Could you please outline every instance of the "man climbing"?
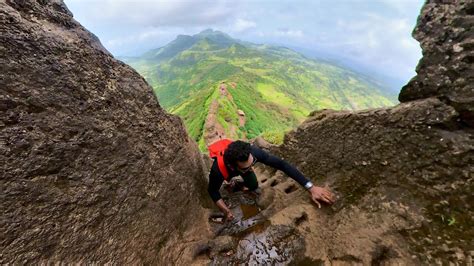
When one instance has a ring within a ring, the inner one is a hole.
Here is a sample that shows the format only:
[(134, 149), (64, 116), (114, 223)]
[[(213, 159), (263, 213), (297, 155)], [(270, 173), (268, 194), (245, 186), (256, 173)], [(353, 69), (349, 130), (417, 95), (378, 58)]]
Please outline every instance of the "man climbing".
[(254, 145), (240, 140), (234, 141), (224, 139), (216, 142), (209, 146), (209, 150), (211, 158), (215, 158), (210, 170), (208, 191), (212, 199), (218, 207), (225, 215), (227, 220), (232, 220), (234, 216), (221, 197), (219, 190), (224, 180), (229, 181), (234, 177), (239, 175), (243, 178), (245, 187), (250, 191), (259, 192), (258, 183), (256, 176), (252, 168), (255, 163), (259, 162), (282, 171), (293, 179), (310, 192), (311, 199), (321, 208), (320, 201), (330, 204), (334, 202), (335, 197), (330, 191), (325, 188), (314, 186), (312, 182), (305, 178), (301, 172), (287, 162), (278, 157), (268, 153)]

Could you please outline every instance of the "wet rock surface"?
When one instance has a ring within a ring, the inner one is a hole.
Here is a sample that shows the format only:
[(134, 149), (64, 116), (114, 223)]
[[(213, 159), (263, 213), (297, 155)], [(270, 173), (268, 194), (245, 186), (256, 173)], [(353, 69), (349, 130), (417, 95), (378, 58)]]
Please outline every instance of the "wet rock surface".
[(214, 234), (218, 236), (221, 235), (235, 235), (247, 232), (245, 231), (255, 230), (261, 226), (266, 220), (266, 219), (260, 211), (260, 209), (257, 205), (257, 196), (249, 192), (237, 192), (228, 194), (224, 192), (224, 200), (235, 216), (235, 219), (229, 222), (224, 221), (223, 214), (217, 213), (211, 216), (210, 220), (214, 225)]
[(254, 265), (282, 265), (291, 263), (304, 253), (304, 240), (300, 235), (296, 234), (294, 228), (287, 226), (270, 226), (264, 231), (259, 233), (253, 232), (246, 236), (238, 240), (238, 244), (236, 248), (235, 255), (233, 252), (214, 257), (210, 265), (226, 265), (231, 264)]
[[(211, 260), (210, 265), (226, 265), (230, 264), (249, 265), (282, 265), (297, 261), (304, 252), (304, 240), (294, 227), (283, 225), (272, 225), (262, 210), (257, 204), (259, 197), (249, 192), (224, 193), (224, 199), (226, 203), (231, 209), (235, 217), (234, 220), (225, 222), (217, 215), (211, 215), (210, 220), (210, 225), (217, 237), (210, 241), (210, 251), (208, 255)], [(225, 244), (221, 239), (226, 239)]]

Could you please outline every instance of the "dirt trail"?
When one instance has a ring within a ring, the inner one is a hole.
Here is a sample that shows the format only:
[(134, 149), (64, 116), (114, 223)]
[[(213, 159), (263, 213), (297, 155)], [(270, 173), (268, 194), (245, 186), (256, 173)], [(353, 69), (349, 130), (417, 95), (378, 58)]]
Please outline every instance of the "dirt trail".
[(239, 109), (237, 112), (239, 116), (239, 126), (241, 126), (241, 127), (245, 125), (246, 120), (245, 113), (241, 110)]
[(213, 101), (210, 105), (207, 117), (205, 122), (204, 129), (204, 138), (206, 145), (208, 145), (220, 139), (226, 138), (224, 127), (217, 121), (217, 116), (219, 105), (217, 100), (213, 100)]
[[(217, 119), (219, 108), (219, 104), (218, 100), (214, 100), (210, 105), (207, 117), (206, 118), (204, 128), (204, 139), (207, 146), (218, 140), (223, 138), (240, 139), (246, 140), (246, 134), (240, 138), (238, 137), (237, 132), (239, 126), (245, 126), (245, 115), (242, 116), (239, 111), (239, 125), (228, 124), (229, 128), (229, 135), (227, 135), (223, 125), (218, 122)], [(225, 97), (233, 103), (233, 98), (231, 94), (227, 89), (227, 85), (224, 83), (220, 83), (219, 88), (219, 97)], [(231, 83), (231, 87), (235, 87), (235, 82), (233, 86)]]

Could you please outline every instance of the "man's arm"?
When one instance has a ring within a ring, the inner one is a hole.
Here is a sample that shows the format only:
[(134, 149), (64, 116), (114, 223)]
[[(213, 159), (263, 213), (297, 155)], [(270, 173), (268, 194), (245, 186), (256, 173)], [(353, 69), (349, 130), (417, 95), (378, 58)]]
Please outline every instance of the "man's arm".
[(320, 209), (321, 206), (319, 200), (323, 201), (330, 204), (334, 203), (335, 199), (334, 195), (326, 188), (314, 186), (312, 182), (305, 177), (298, 169), (287, 162), (278, 157), (268, 153), (254, 145), (251, 146), (252, 154), (258, 159), (256, 160), (274, 168), (282, 171), (308, 190), (310, 192), (312, 200), (317, 204)]
[(297, 182), (303, 187), (307, 188), (308, 182), (311, 183), (298, 169), (287, 162), (278, 157), (271, 154), (253, 145), (252, 146), (252, 154), (257, 158), (257, 162), (260, 162), (279, 170), (282, 171)]
[(215, 163), (214, 163), (212, 167), (209, 175), (209, 179), (208, 192), (210, 196), (219, 209), (226, 215), (226, 219), (229, 220), (233, 219), (233, 214), (222, 199), (219, 191), (224, 179), (222, 175), (221, 175), (219, 171), (217, 171)]

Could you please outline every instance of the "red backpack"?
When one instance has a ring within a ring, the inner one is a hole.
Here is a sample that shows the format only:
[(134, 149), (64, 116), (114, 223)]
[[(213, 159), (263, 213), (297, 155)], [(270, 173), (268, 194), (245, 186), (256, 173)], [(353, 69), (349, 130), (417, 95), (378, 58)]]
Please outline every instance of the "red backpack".
[(233, 141), (229, 139), (222, 139), (215, 142), (208, 146), (209, 154), (210, 158), (217, 158), (218, 166), (220, 171), (224, 177), (224, 180), (227, 180), (229, 174), (226, 167), (225, 168), (224, 157), (224, 153), (230, 143), (234, 142)]

